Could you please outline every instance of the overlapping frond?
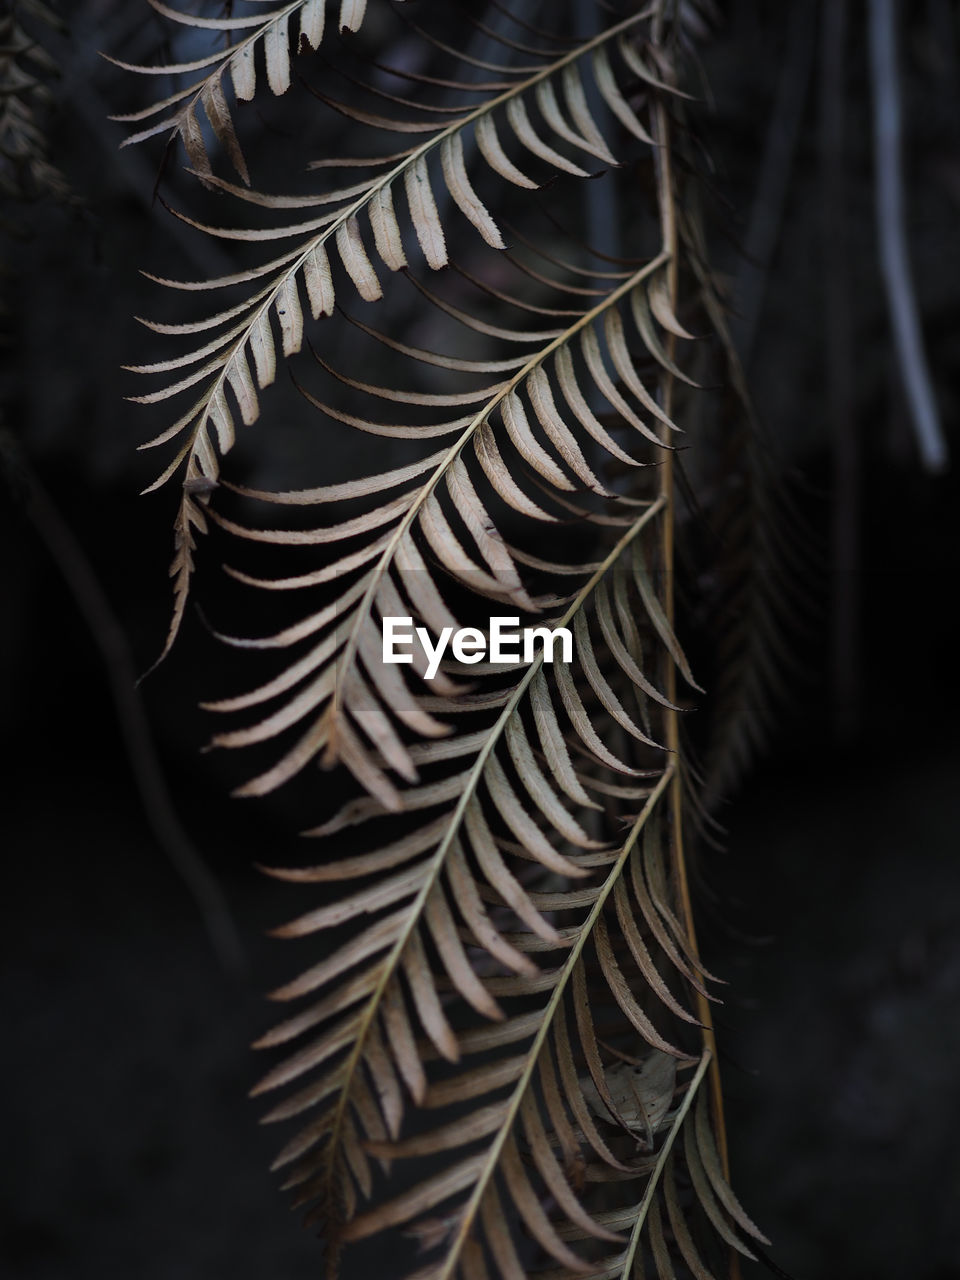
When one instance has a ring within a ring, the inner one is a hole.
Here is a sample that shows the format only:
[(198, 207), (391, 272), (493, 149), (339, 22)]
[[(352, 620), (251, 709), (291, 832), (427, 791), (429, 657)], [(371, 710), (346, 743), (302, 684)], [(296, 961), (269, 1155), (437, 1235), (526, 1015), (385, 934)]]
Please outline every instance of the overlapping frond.
[[(549, 172), (588, 173), (557, 148), (576, 149), (604, 165), (614, 160), (591, 110), (584, 85), (584, 63), (592, 63), (593, 83), (615, 119), (636, 136), (648, 141), (648, 134), (616, 83), (608, 46), (618, 49), (625, 72), (636, 76), (644, 67), (627, 36), (646, 16), (641, 13), (624, 20), (536, 72), (519, 76), (511, 87), (447, 123), (372, 117), (373, 127), (428, 134), (426, 140), (377, 166), (369, 179), (314, 196), (287, 198), (245, 192), (219, 179), (207, 178), (232, 194), (272, 209), (296, 207), (323, 211), (285, 226), (253, 229), (200, 228), (225, 240), (267, 242), (297, 239), (296, 247), (261, 265), (209, 281), (160, 281), (169, 288), (205, 293), (236, 286), (253, 285), (245, 300), (185, 326), (147, 323), (158, 332), (200, 340), (180, 357), (137, 368), (139, 372), (175, 377), (159, 390), (135, 397), (141, 403), (158, 403), (203, 388), (186, 411), (149, 445), (180, 441), (179, 449), (157, 484), (183, 469), (183, 497), (176, 525), (175, 589), (176, 606), (167, 647), (173, 641), (183, 613), (193, 565), (196, 532), (204, 532), (207, 497), (219, 474), (220, 459), (234, 444), (237, 419), (250, 426), (260, 414), (260, 391), (275, 381), (279, 350), (285, 358), (300, 352), (304, 339), (304, 298), (313, 319), (332, 314), (347, 277), (349, 293), (369, 302), (382, 297), (383, 284), (364, 237), (371, 235), (377, 256), (389, 272), (406, 268), (409, 249), (395, 203), (402, 187), (407, 207), (407, 219), (426, 264), (436, 271), (449, 261), (434, 189), (437, 178), (430, 165), (437, 161), (446, 192), (489, 245), (502, 248), (501, 232), (472, 185), (464, 157), (464, 138), (470, 136), (482, 161), (504, 182), (523, 188), (538, 184), (507, 155), (501, 133)], [(538, 125), (531, 120), (526, 100), (535, 100), (541, 114)], [(536, 341), (536, 334), (503, 335), (518, 342)], [(560, 84), (567, 113), (559, 107), (554, 81)]]
[[(271, 632), (221, 638), (275, 665), (249, 690), (208, 704), (223, 724), (214, 746), (255, 749), (266, 764), (239, 791), (261, 796), (318, 766), (340, 769), (337, 803), (307, 835), (324, 843), (317, 865), (270, 872), (315, 894), (309, 908), (275, 932), (312, 948), (310, 964), (273, 996), (292, 1010), (260, 1043), (282, 1053), (255, 1092), (285, 1091), (266, 1119), (297, 1125), (276, 1163), (332, 1249), (396, 1228), (418, 1240), (417, 1280), (593, 1276), (708, 1276), (726, 1247), (746, 1253), (759, 1234), (728, 1188), (710, 1014), (712, 980), (698, 958), (686, 880), (678, 719), (697, 687), (673, 627), (674, 381), (690, 381), (676, 347), (691, 336), (678, 316), (679, 254), (673, 148), (674, 57), (686, 30), (657, 4), (634, 10), (585, 41), (525, 28), (501, 63), (472, 59), (498, 80), (469, 86), (439, 66), (409, 74), (410, 98), (388, 92), (389, 78), (314, 95), (358, 131), (408, 134), (407, 148), (368, 162), (359, 154), (316, 166), (317, 192), (279, 197), (225, 180), (193, 141), (193, 163), (206, 185), (281, 224), (229, 227), (184, 220), (229, 243), (295, 242), (284, 254), (209, 281), (160, 281), (184, 294), (242, 295), (199, 320), (147, 323), (190, 349), (137, 370), (166, 380), (144, 403), (188, 397), (189, 407), (151, 443), (179, 442), (164, 478), (185, 472), (177, 531), (175, 635), (184, 610), (197, 534), (212, 522), (232, 552), (229, 572), (263, 599), (308, 601)], [(220, 475), (238, 426), (256, 423), (282, 359), (294, 361), (305, 423), (391, 452), (348, 478), (271, 492)], [(621, 163), (634, 175), (630, 257), (583, 266), (576, 247), (531, 242), (500, 211), (561, 177), (573, 184)], [(464, 625), (489, 633), (494, 613), (572, 639), (572, 652), (552, 662), (544, 646), (503, 662), (444, 657), (439, 642)], [(405, 666), (383, 660), (388, 618), (420, 628)], [(325, 187), (329, 168), (365, 169), (363, 181)], [(442, 62), (451, 50), (443, 32), (423, 35)], [(205, 89), (175, 99), (193, 120)], [(219, 131), (220, 144), (238, 169), (235, 134)], [(195, 65), (217, 78), (229, 64)]]
[[(454, 442), (410, 465), (343, 484), (278, 495), (283, 504), (323, 505), (375, 495), (378, 505), (362, 514), (316, 528), (293, 531), (254, 529), (216, 514), (217, 522), (244, 539), (290, 546), (348, 541), (355, 549), (312, 572), (291, 577), (244, 580), (267, 590), (298, 590), (335, 580), (342, 593), (300, 624), (254, 644), (285, 648), (322, 633), (312, 648), (265, 685), (215, 706), (219, 711), (241, 711), (286, 697), (280, 707), (248, 728), (218, 736), (217, 745), (239, 745), (272, 739), (295, 724), (308, 726), (280, 762), (245, 787), (246, 794), (261, 794), (283, 783), (322, 751), (328, 761), (342, 758), (391, 809), (403, 804), (384, 774), (375, 774), (353, 730), (361, 728), (405, 781), (417, 781), (416, 765), (391, 726), (391, 714), (419, 735), (442, 736), (445, 724), (423, 708), (424, 692), (411, 691), (397, 673), (380, 664), (382, 618), (416, 612), (438, 636), (444, 626), (461, 626), (444, 597), (450, 580), (524, 615), (540, 611), (551, 599), (534, 600), (524, 583), (523, 552), (508, 545), (477, 489), (485, 478), (515, 525), (558, 522), (567, 514), (556, 500), (577, 490), (602, 496), (607, 492), (584, 452), (590, 444), (596, 453), (640, 465), (607, 431), (586, 399), (600, 390), (627, 419), (634, 435), (647, 450), (672, 428), (635, 368), (619, 303), (630, 298), (635, 313), (644, 317), (664, 258), (659, 255), (633, 273), (565, 331), (521, 335), (542, 345), (503, 381), (461, 395), (471, 414), (440, 425)], [(623, 515), (584, 512), (583, 519), (623, 522), (637, 500), (648, 506), (655, 499), (632, 496)], [(405, 393), (364, 384), (370, 398), (394, 400)], [(626, 387), (619, 391), (607, 366), (608, 357)], [(421, 660), (415, 674), (426, 678)], [(491, 362), (475, 362), (487, 373)]]
[[(339, 1221), (347, 1242), (396, 1225), (414, 1231), (439, 1258), (417, 1275), (436, 1277), (525, 1274), (500, 1201), (518, 1208), (523, 1229), (568, 1273), (629, 1275), (633, 1253), (615, 1229), (633, 1225), (638, 1183), (654, 1194), (668, 1153), (657, 1135), (681, 1122), (703, 1075), (676, 1077), (698, 1054), (682, 1047), (696, 1023), (677, 990), (685, 982), (705, 995), (704, 976), (671, 900), (670, 821), (664, 802), (676, 769), (637, 720), (651, 727), (671, 710), (651, 695), (636, 663), (637, 647), (610, 643), (604, 672), (599, 655), (614, 609), (648, 635), (664, 630), (663, 618), (645, 610), (644, 534), (656, 545), (665, 505), (658, 500), (634, 521), (583, 586), (559, 621), (576, 626), (579, 643), (574, 663), (551, 670), (538, 661), (495, 697), (493, 724), (417, 754), (421, 765), (439, 765), (442, 773), (405, 792), (411, 831), (368, 853), (276, 875), (302, 884), (350, 884), (352, 890), (278, 930), (284, 936), (301, 936), (362, 918), (364, 924), (314, 967), (274, 995), (281, 1000), (321, 999), (279, 1025), (261, 1045), (298, 1044), (262, 1081), (258, 1093), (295, 1084), (298, 1089), (267, 1116), (270, 1120), (308, 1119), (277, 1160), (298, 1196), (326, 1226)], [(705, 1114), (696, 1141), (684, 1158), (693, 1196), (715, 1229), (749, 1253), (735, 1229), (755, 1233), (726, 1186)], [(368, 1210), (361, 1203), (377, 1191), (376, 1163), (417, 1157), (431, 1162), (424, 1180)], [(350, 801), (313, 834), (328, 837), (382, 821), (389, 811), (375, 798)], [(619, 773), (621, 806), (640, 810), (622, 839), (614, 805), (601, 806), (589, 790)], [(613, 1182), (628, 1199), (594, 1217), (586, 1207), (585, 1187)], [(631, 765), (608, 750), (608, 720), (626, 727)], [(614, 685), (625, 677), (644, 705), (634, 720)], [(409, 1098), (427, 1113), (425, 1125), (403, 1136)], [(579, 1240), (617, 1244), (613, 1259), (574, 1247)], [(616, 1045), (606, 1044), (604, 1018), (622, 1022)]]
[(730, 393), (716, 405), (714, 473), (721, 478), (712, 497), (707, 525), (709, 554), (701, 554), (707, 580), (694, 605), (698, 625), (713, 638), (710, 721), (700, 753), (701, 778), (696, 797), (697, 807), (710, 825), (723, 802), (731, 796), (776, 732), (779, 711), (791, 701), (789, 672), (803, 678), (795, 645), (801, 619), (813, 617), (816, 608), (805, 588), (814, 561), (810, 533), (774, 463), (769, 443), (756, 416), (745, 377), (730, 334), (725, 305), (710, 271), (697, 212), (687, 208), (677, 221), (685, 259), (699, 287), (703, 310), (718, 338), (721, 375)]

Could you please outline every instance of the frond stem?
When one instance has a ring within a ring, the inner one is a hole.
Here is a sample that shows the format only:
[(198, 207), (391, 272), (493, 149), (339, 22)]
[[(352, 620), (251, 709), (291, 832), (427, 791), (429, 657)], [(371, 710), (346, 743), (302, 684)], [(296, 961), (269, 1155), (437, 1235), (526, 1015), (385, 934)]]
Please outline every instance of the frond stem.
[[(654, 108), (654, 135), (659, 145), (656, 155), (664, 246), (668, 253), (667, 284), (671, 309), (675, 312), (678, 294), (677, 227), (670, 132), (666, 106), (661, 99)], [(688, 943), (694, 955), (699, 954), (683, 840), (683, 784), (679, 769), (674, 778), (671, 798), (673, 867)], [(710, 1052), (710, 1096), (719, 1154), (724, 1175), (729, 1181), (729, 1156), (724, 1120), (722, 1087), (710, 1003), (700, 991), (694, 991), (696, 1013), (702, 1025), (704, 1050)], [(661, 571), (663, 579), (664, 609), (672, 629), (675, 621), (674, 562), (675, 504), (673, 456), (668, 450), (660, 470), (661, 493), (666, 509), (661, 547)], [(666, 709), (667, 747), (679, 757), (680, 747), (678, 713)], [(673, 375), (666, 370), (661, 383), (664, 411), (670, 415), (675, 382)], [(676, 704), (676, 673), (672, 664), (668, 664), (666, 675), (666, 696), (671, 704)], [(668, 356), (673, 360), (676, 343), (675, 335), (667, 333)], [(739, 1276), (738, 1262), (733, 1254), (731, 1275)]]

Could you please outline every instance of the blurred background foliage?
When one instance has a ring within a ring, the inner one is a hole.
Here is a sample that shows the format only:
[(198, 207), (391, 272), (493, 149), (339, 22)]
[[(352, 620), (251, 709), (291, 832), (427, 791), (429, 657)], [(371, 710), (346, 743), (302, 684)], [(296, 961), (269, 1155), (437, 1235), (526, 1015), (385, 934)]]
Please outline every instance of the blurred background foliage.
[[(6, 732), (2, 917), (5, 1111), (0, 1227), (2, 1272), (13, 1277), (304, 1277), (317, 1273), (316, 1244), (298, 1230), (265, 1174), (270, 1146), (244, 1096), (258, 1069), (245, 1046), (267, 1023), (262, 997), (289, 964), (262, 932), (289, 913), (288, 889), (257, 877), (254, 860), (282, 861), (296, 828), (281, 799), (254, 807), (226, 799), (237, 766), (200, 752), (209, 728), (195, 704), (229, 682), (231, 658), (194, 615), (172, 656), (144, 685), (143, 697), (176, 814), (221, 889), (245, 948), (242, 972), (224, 971), (193, 899), (144, 815), (96, 643), (24, 495), (36, 481), (88, 561), (142, 671), (158, 653), (166, 627), (171, 492), (136, 497), (155, 469), (135, 447), (151, 433), (122, 365), (151, 359), (150, 336), (131, 317), (157, 313), (157, 292), (138, 270), (198, 277), (223, 270), (228, 256), (153, 200), (161, 147), (119, 149), (125, 129), (107, 120), (151, 88), (105, 63), (98, 50), (135, 62), (165, 55), (166, 28), (145, 4), (76, 0), (60, 29), (27, 3), (6, 7), (46, 53), (0, 57), (6, 79), (26, 73), (38, 88), (5, 93), (0, 160), (5, 501), (0, 506), (0, 716)], [(731, 981), (720, 1017), (737, 1192), (776, 1243), (775, 1258), (796, 1280), (960, 1277), (960, 1093), (960, 901), (955, 601), (960, 563), (956, 470), (932, 476), (921, 467), (903, 396), (878, 264), (866, 5), (836, 0), (725, 0), (702, 50), (705, 97), (694, 113), (709, 168), (707, 207), (715, 264), (734, 306), (734, 329), (758, 410), (813, 546), (787, 699), (763, 759), (723, 813), (729, 851), (703, 857), (701, 895), (708, 963)], [(900, 37), (909, 244), (936, 401), (956, 454), (960, 361), (960, 21), (954, 0), (901, 4)], [(347, 470), (285, 382), (269, 402), (273, 474), (248, 452), (238, 454), (238, 474), (268, 485), (295, 459)], [(325, 145), (308, 92), (295, 86), (290, 98), (257, 104), (260, 172), (285, 173), (291, 153)], [(203, 556), (202, 607), (219, 621), (232, 606), (211, 541)], [(174, 154), (164, 170), (164, 197), (175, 205), (189, 183), (192, 213), (217, 212), (215, 194), (199, 201)], [(358, 38), (376, 51), (384, 32), (373, 19)], [(390, 49), (394, 66), (417, 55), (410, 44)], [(389, 1262), (372, 1258), (370, 1274), (389, 1276)]]

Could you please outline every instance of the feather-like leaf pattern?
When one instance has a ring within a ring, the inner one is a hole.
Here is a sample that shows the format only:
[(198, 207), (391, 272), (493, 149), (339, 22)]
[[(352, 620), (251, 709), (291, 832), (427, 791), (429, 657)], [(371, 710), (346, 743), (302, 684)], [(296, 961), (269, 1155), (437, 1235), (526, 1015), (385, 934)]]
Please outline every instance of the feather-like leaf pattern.
[[(259, 61), (272, 94), (283, 95), (291, 85), (291, 60), (298, 51), (319, 49), (326, 25), (327, 0), (287, 0), (267, 10), (236, 16), (201, 17), (155, 0), (147, 0), (153, 9), (168, 21), (195, 31), (208, 31), (224, 37), (227, 48), (217, 48), (205, 56), (180, 62), (138, 65), (110, 58), (117, 66), (144, 76), (184, 77), (190, 82), (172, 94), (136, 112), (117, 115), (112, 118), (135, 125), (147, 120), (152, 123), (135, 131), (122, 145), (130, 145), (164, 133), (179, 137), (193, 166), (205, 174), (210, 168), (210, 156), (199, 111), (201, 107), (216, 137), (245, 183), (249, 184), (250, 178), (225, 90), (227, 80), (237, 101), (252, 101), (258, 91)], [(367, 6), (355, 0), (343, 0), (339, 20), (340, 30), (359, 31)]]
[[(257, 241), (309, 234), (296, 250), (248, 271), (203, 282), (163, 280), (169, 288), (218, 290), (247, 282), (256, 286), (247, 301), (205, 321), (214, 334), (201, 349), (143, 372), (177, 372), (174, 380), (160, 389), (134, 398), (143, 403), (164, 402), (203, 384), (200, 396), (179, 419), (144, 448), (180, 439), (181, 447), (156, 484), (183, 470), (183, 499), (177, 522), (174, 565), (175, 608), (167, 646), (171, 645), (181, 622), (192, 572), (196, 532), (206, 528), (203, 512), (210, 486), (219, 478), (220, 458), (235, 442), (237, 410), (247, 426), (260, 414), (259, 392), (275, 379), (274, 352), (278, 344), (286, 357), (297, 354), (303, 343), (304, 297), (313, 318), (332, 313), (337, 294), (329, 258), (334, 252), (362, 301), (378, 301), (383, 287), (365, 241), (365, 226), (381, 260), (392, 271), (407, 261), (392, 191), (401, 178), (414, 234), (428, 266), (437, 270), (448, 260), (434, 195), (431, 158), (436, 151), (441, 160), (439, 177), (487, 243), (497, 244), (500, 233), (471, 187), (463, 158), (463, 138), (475, 130), (480, 152), (501, 178), (524, 183), (481, 138), (480, 128), (502, 112), (517, 144), (552, 167), (577, 172), (537, 131), (523, 105), (525, 97), (586, 65), (590, 54), (638, 26), (643, 14), (621, 21), (577, 49), (552, 62), (444, 126), (431, 126), (429, 139), (375, 171), (368, 182), (321, 193), (313, 203), (335, 207), (313, 219), (256, 232)], [(253, 233), (206, 226), (187, 218), (192, 225), (224, 239), (251, 238)], [(605, 372), (599, 374), (618, 408), (625, 403)], [(263, 195), (258, 200), (269, 208), (285, 208), (284, 198)], [(601, 370), (592, 339), (586, 349), (595, 371)], [(589, 482), (589, 468), (581, 462), (576, 476)], [(218, 185), (239, 196), (243, 191), (215, 178)], [(562, 120), (554, 95), (549, 116)], [(193, 156), (194, 166), (206, 173), (210, 166)], [(635, 413), (631, 421), (652, 435)], [(179, 376), (182, 368), (198, 364), (186, 377)], [(535, 334), (517, 334), (518, 340), (531, 341)], [(576, 448), (567, 446), (567, 460), (576, 456)], [(228, 391), (238, 395), (235, 409)]]
[[(155, 69), (192, 78), (184, 91), (138, 115), (156, 121), (130, 140), (175, 128), (206, 191), (247, 212), (254, 225), (182, 220), (243, 253), (269, 242), (272, 257), (206, 281), (160, 279), (166, 290), (231, 298), (197, 320), (146, 322), (182, 351), (136, 370), (164, 383), (136, 398), (149, 405), (188, 401), (147, 447), (174, 443), (175, 456), (156, 484), (182, 472), (169, 648), (183, 619), (198, 537), (212, 526), (231, 553), (227, 572), (264, 600), (290, 601), (293, 617), (251, 636), (220, 637), (274, 665), (247, 688), (206, 704), (220, 722), (211, 746), (256, 749), (260, 765), (237, 794), (261, 797), (299, 777), (340, 770), (309, 838), (323, 842), (315, 865), (269, 870), (307, 896), (274, 934), (314, 946), (314, 961), (272, 996), (291, 1011), (258, 1045), (279, 1055), (254, 1092), (282, 1092), (265, 1119), (296, 1125), (275, 1163), (331, 1249), (398, 1228), (420, 1241), (419, 1280), (547, 1276), (708, 1276), (761, 1235), (728, 1187), (708, 976), (698, 957), (687, 881), (679, 720), (698, 688), (674, 628), (674, 452), (682, 436), (674, 387), (688, 384), (675, 166), (677, 55), (688, 35), (660, 4), (637, 6), (587, 40), (492, 36), (503, 61), (465, 57), (490, 83), (410, 71), (408, 96), (387, 91), (395, 68), (344, 89), (314, 86), (310, 109), (336, 113), (352, 136), (376, 133), (376, 159), (342, 155), (312, 166), (313, 194), (272, 195), (253, 186), (223, 83), (228, 70), (236, 99), (290, 88), (292, 53), (318, 46), (331, 17), (322, 3), (288, 3), (254, 15), (197, 18), (150, 0), (168, 21), (237, 41), (211, 57)], [(615, 165), (640, 172), (633, 255), (596, 270), (515, 236), (501, 206), (531, 208), (548, 183), (578, 184)], [(258, 424), (283, 363), (293, 366), (305, 423), (385, 452), (348, 480), (323, 475), (274, 491), (232, 481), (225, 462), (240, 429)], [(504, 661), (445, 647), (452, 633), (474, 622), (478, 648), (501, 615), (540, 641)], [(387, 618), (410, 625), (406, 663), (383, 661)], [(339, 28), (357, 31), (368, 6), (342, 0)], [(443, 36), (422, 30), (440, 72), (453, 54)], [(327, 168), (362, 169), (363, 180), (331, 186)], [(240, 186), (215, 173), (219, 154), (241, 175)], [(382, 144), (385, 133), (410, 135), (400, 152)]]

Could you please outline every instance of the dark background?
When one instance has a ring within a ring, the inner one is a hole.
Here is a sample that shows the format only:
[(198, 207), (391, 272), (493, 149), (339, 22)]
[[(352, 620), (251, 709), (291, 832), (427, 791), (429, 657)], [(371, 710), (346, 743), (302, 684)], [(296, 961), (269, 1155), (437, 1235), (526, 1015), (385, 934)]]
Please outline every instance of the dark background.
[[(773, 1257), (798, 1280), (960, 1277), (960, 1090), (960, 881), (955, 609), (959, 560), (956, 471), (933, 477), (921, 471), (899, 386), (876, 261), (864, 6), (852, 3), (841, 60), (846, 117), (840, 204), (823, 179), (824, 35), (817, 4), (730, 0), (702, 54), (713, 95), (699, 122), (714, 163), (716, 261), (742, 292), (754, 288), (742, 254), (766, 148), (781, 156), (786, 182), (748, 366), (758, 406), (811, 532), (810, 611), (796, 625), (803, 660), (767, 751), (725, 812), (729, 852), (702, 855), (702, 927), (709, 965), (731, 981), (719, 1019), (737, 1193), (774, 1241)], [(266, 1170), (276, 1144), (245, 1097), (260, 1068), (247, 1046), (272, 1018), (262, 995), (292, 971), (284, 946), (262, 935), (290, 913), (296, 894), (257, 875), (254, 860), (281, 861), (296, 839), (281, 810), (227, 799), (233, 765), (199, 752), (210, 727), (196, 707), (225, 658), (195, 619), (172, 657), (142, 689), (175, 810), (224, 892), (244, 945), (245, 971), (229, 975), (217, 960), (195, 904), (144, 820), (98, 651), (55, 562), (17, 499), (15, 482), (0, 511), (0, 717), (7, 741), (2, 818), (4, 861), (0, 913), (4, 1117), (0, 1193), (0, 1273), (14, 1277), (267, 1278), (317, 1275), (317, 1244), (290, 1217)], [(118, 366), (142, 356), (130, 317), (148, 305), (138, 268), (185, 249), (172, 220), (150, 202), (157, 153), (117, 149), (123, 130), (103, 118), (130, 103), (130, 82), (97, 58), (97, 48), (126, 49), (143, 18), (140, 5), (77, 4), (69, 38), (50, 38), (63, 72), (48, 121), (54, 157), (85, 204), (76, 212), (40, 204), (14, 214), (30, 237), (4, 240), (7, 347), (3, 356), (5, 418), (27, 460), (91, 562), (142, 671), (158, 652), (166, 626), (170, 494), (135, 497), (153, 472), (133, 450), (145, 432)], [(901, 6), (909, 225), (923, 324), (941, 412), (956, 453), (960, 330), (960, 87), (956, 5), (934, 0)], [(846, 385), (830, 390), (830, 336), (838, 305), (850, 314)], [(770, 136), (785, 79), (797, 87), (795, 148)], [(860, 536), (854, 570), (839, 569), (833, 533), (838, 503)], [(835, 483), (837, 415), (857, 446), (856, 485)], [(843, 643), (854, 659), (837, 672), (837, 600)], [(216, 605), (215, 574), (203, 599)]]

